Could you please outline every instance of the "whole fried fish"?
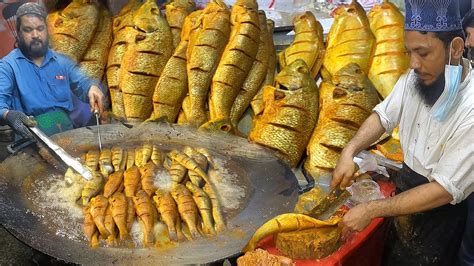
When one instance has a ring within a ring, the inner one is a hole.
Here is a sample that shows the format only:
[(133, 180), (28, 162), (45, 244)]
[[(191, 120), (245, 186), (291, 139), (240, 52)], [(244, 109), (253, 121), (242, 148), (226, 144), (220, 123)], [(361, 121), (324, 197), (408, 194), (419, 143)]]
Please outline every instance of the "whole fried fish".
[(131, 197), (127, 197), (126, 199), (127, 203), (127, 207), (126, 212), (127, 212), (126, 221), (126, 227), (129, 232), (130, 232), (133, 224), (135, 220), (136, 214), (136, 213), (133, 201)]
[(208, 99), (208, 94), (211, 81), (230, 35), (230, 13), (225, 3), (220, 0), (211, 0), (207, 5), (198, 19), (195, 26), (192, 30), (188, 46), (187, 55), (188, 60), (187, 67), (189, 98), (189, 113), (186, 114), (187, 121), (195, 127), (198, 127), (207, 121), (206, 106)]
[(98, 232), (92, 216), (90, 212), (90, 204), (87, 205), (82, 208), (83, 212), (84, 218), (83, 226), (83, 229), (86, 236), (86, 237), (90, 243), (90, 246), (94, 248), (99, 246)]
[(142, 149), (141, 165), (144, 165), (148, 163), (151, 158), (153, 146), (149, 143), (145, 143), (142, 147)]
[(165, 163), (165, 168), (167, 168), (169, 174), (172, 182), (173, 182), (173, 185), (180, 183), (181, 183), (186, 175), (187, 171), (186, 167), (182, 166), (178, 161), (174, 160), (166, 160)]
[(123, 185), (123, 177), (124, 171), (122, 170), (120, 170), (113, 173), (109, 176), (107, 181), (104, 186), (104, 195), (107, 199), (108, 198), (119, 189), (120, 186)]
[(173, 241), (178, 241), (178, 230), (181, 231), (181, 222), (179, 217), (178, 208), (173, 198), (170, 193), (157, 189), (156, 194), (153, 198), (157, 209), (161, 215), (162, 221), (167, 225), (169, 233), (170, 239)]
[(196, 11), (187, 16), (184, 22), (181, 40), (177, 46), (173, 54), (166, 64), (162, 73), (156, 85), (153, 96), (153, 118), (165, 117), (168, 122), (173, 123), (175, 122), (182, 105), (182, 103), (188, 91), (188, 83), (186, 69), (187, 58), (186, 53), (188, 46), (190, 32), (194, 24), (201, 13), (201, 11)]
[(409, 66), (409, 58), (404, 43), (404, 17), (395, 5), (386, 0), (378, 5), (374, 6), (368, 14), (371, 29), (376, 38), (375, 50), (370, 67), (368, 76), (381, 96), (385, 99), (392, 90), (395, 84), (398, 80), (401, 74), (407, 70)]
[(191, 234), (192, 239), (199, 238), (200, 234), (197, 228), (198, 214), (198, 210), (191, 193), (183, 184), (177, 184), (170, 193), (177, 204), (179, 213), (182, 219), (186, 224)]
[(373, 109), (378, 102), (378, 97), (375, 89), (365, 74), (358, 65), (354, 63), (350, 63), (337, 72), (333, 77), (331, 81), (323, 81), (320, 87), (320, 112), (318, 122), (307, 147), (307, 158), (304, 165), (304, 169), (314, 178), (318, 178), (321, 175), (330, 173), (334, 168), (342, 150), (349, 141), (355, 134), (360, 126), (371, 113)]
[(127, 48), (123, 56), (120, 75), (120, 88), (122, 91), (126, 118), (130, 121), (142, 121), (150, 117), (153, 108), (152, 99), (154, 89), (166, 63), (173, 51), (171, 31), (165, 18), (162, 17), (159, 9), (154, 0), (147, 0), (138, 9), (134, 15), (133, 22), (137, 32), (134, 39)]
[(257, 54), (254, 62), (233, 104), (231, 109), (230, 116), (233, 125), (237, 125), (240, 119), (250, 104), (250, 103), (260, 88), (266, 76), (268, 65), (268, 61), (270, 58), (269, 54), (270, 52), (268, 42), (269, 37), (268, 33), (266, 17), (264, 11), (259, 11), (258, 14), (260, 30), (260, 36)]
[(121, 147), (115, 146), (111, 148), (112, 164), (114, 167), (115, 171), (124, 170), (125, 170), (127, 161), (127, 152), (122, 149)]
[(73, 0), (66, 8), (55, 15), (48, 20), (49, 30), (51, 43), (50, 44), (54, 50), (68, 56), (76, 62), (80, 62), (94, 36), (99, 20), (99, 7), (90, 0)]
[(148, 163), (140, 167), (140, 172), (142, 173), (141, 182), (142, 189), (150, 196), (154, 195), (157, 188), (154, 184), (154, 180), (158, 170), (158, 167), (152, 162), (148, 162)]
[(123, 57), (126, 50), (129, 45), (135, 38), (137, 32), (134, 29), (133, 18), (136, 11), (141, 6), (141, 1), (135, 0), (130, 0), (121, 10), (117, 16), (113, 20), (113, 31), (114, 39), (111, 48), (109, 52), (106, 73), (112, 107), (112, 111), (115, 116), (119, 118), (125, 118), (125, 113), (123, 99), (123, 94), (121, 88), (119, 87), (120, 83), (121, 69)]
[(119, 230), (120, 240), (126, 240), (131, 238), (129, 233), (129, 229), (127, 226), (128, 209), (127, 204), (127, 199), (124, 194), (120, 192), (116, 192), (110, 197), (109, 202), (111, 206), (111, 210), (113, 219)]
[(220, 119), (229, 118), (232, 106), (254, 62), (258, 50), (260, 29), (256, 0), (237, 0), (232, 8), (231, 15), (231, 19), (232, 29), (228, 44), (226, 46), (212, 81), (209, 99), (210, 122)]
[(360, 66), (362, 71), (367, 74), (369, 69), (369, 63), (371, 60), (371, 56), (375, 41), (374, 35), (372, 34), (365, 10), (362, 7), (356, 0), (354, 0), (348, 5), (341, 5), (333, 11), (334, 17), (334, 21), (327, 36), (327, 43), (326, 52), (323, 61), (323, 68), (322, 75), (324, 80), (327, 80), (339, 70), (349, 63), (356, 63)]
[(112, 154), (111, 149), (107, 148), (103, 148), (99, 156), (99, 166), (100, 172), (103, 176), (107, 178), (110, 174), (114, 172), (114, 168), (112, 162)]
[(116, 226), (114, 221), (111, 209), (111, 204), (108, 204), (105, 213), (104, 224), (105, 228), (109, 234), (106, 240), (106, 243), (111, 246), (115, 246), (117, 244), (116, 241)]
[[(208, 166), (208, 162), (206, 157), (192, 148), (188, 146), (183, 149), (184, 154), (195, 161), (200, 168), (201, 169), (205, 172), (207, 171)], [(193, 170), (189, 170), (188, 172), (188, 176), (192, 184), (197, 185), (195, 186), (201, 187), (204, 185), (204, 181), (200, 175), (194, 171)]]
[(101, 81), (104, 74), (108, 58), (108, 54), (110, 47), (112, 43), (112, 17), (110, 13), (107, 8), (100, 4), (99, 9), (99, 20), (96, 32), (90, 43), (88, 48), (82, 59), (80, 64), (80, 68), (88, 77), (96, 80)]
[(165, 6), (165, 15), (171, 30), (172, 35), (173, 39), (173, 47), (176, 48), (180, 42), (181, 38), (181, 33), (184, 26), (185, 17), (195, 10), (196, 7), (194, 1), (190, 0), (173, 0)]
[(105, 214), (108, 204), (108, 200), (102, 195), (98, 195), (95, 197), (91, 198), (90, 203), (90, 212), (97, 227), (102, 237), (102, 238), (107, 239), (109, 232), (106, 230), (104, 220), (105, 222)]
[(186, 182), (186, 188), (193, 194), (193, 198), (200, 212), (203, 223), (202, 229), (204, 234), (215, 234), (215, 231), (213, 221), (212, 213), (211, 208), (212, 210), (212, 205), (210, 199), (206, 193), (202, 189), (190, 182)]
[(155, 145), (152, 146), (152, 151), (151, 158), (152, 162), (156, 164), (155, 165), (159, 166), (163, 165), (164, 159), (165, 161), (166, 154), (162, 151)]
[(126, 196), (129, 197), (133, 197), (140, 188), (141, 179), (141, 175), (138, 167), (136, 166), (132, 166), (131, 168), (127, 169), (124, 173), (124, 191)]
[(226, 228), (226, 223), (225, 218), (222, 212), (222, 208), (219, 200), (215, 191), (215, 190), (212, 185), (208, 183), (204, 185), (203, 189), (208, 196), (211, 201), (212, 207), (212, 214), (215, 224), (215, 228), (217, 232), (221, 232), (225, 230)]
[(126, 169), (128, 169), (134, 166), (135, 165), (136, 151), (134, 148), (131, 148), (127, 150), (127, 156), (126, 165)]
[(137, 215), (142, 225), (144, 234), (143, 244), (146, 247), (150, 246), (154, 244), (154, 238), (153, 229), (157, 216), (155, 208), (149, 197), (145, 191), (139, 190), (136, 194), (136, 196), (132, 197)]
[(99, 160), (100, 154), (98, 150), (90, 150), (86, 153), (85, 160), (85, 165), (92, 171), (96, 171), (98, 168), (99, 164)]
[(92, 171), (92, 179), (86, 182), (82, 191), (82, 202), (83, 206), (87, 205), (92, 197), (93, 197), (99, 193), (104, 183), (104, 179), (101, 174), (97, 171)]
[(318, 118), (318, 89), (310, 71), (303, 60), (298, 59), (283, 69), (276, 77), (276, 87), (268, 86), (264, 87), (264, 99), (265, 107), (262, 115), (254, 118), (254, 126), (249, 134), (249, 140), (265, 146), (275, 150), (280, 157), (288, 161), (292, 167), (296, 167), (302, 156)]
[(257, 93), (250, 104), (255, 116), (258, 116), (262, 114), (264, 106), (263, 99), (263, 87), (267, 85), (274, 86), (274, 81), (276, 69), (276, 51), (273, 39), (274, 23), (271, 19), (267, 19), (268, 38), (266, 42), (268, 46), (269, 54), (267, 72), (264, 80), (262, 84)]
[(311, 72), (313, 78), (316, 78), (321, 66), (324, 55), (323, 29), (319, 21), (318, 22), (312, 12), (307, 11), (301, 15), (295, 17), (293, 21), (295, 29), (295, 38), (291, 45), (279, 54), (279, 61), (281, 69), (290, 64), (297, 59), (301, 59), (304, 60)]

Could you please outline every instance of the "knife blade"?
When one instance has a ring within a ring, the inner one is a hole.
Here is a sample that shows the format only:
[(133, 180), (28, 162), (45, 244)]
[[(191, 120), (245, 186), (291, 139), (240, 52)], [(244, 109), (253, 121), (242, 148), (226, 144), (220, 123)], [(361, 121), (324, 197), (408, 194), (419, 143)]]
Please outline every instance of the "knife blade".
[(39, 128), (35, 127), (28, 127), (37, 140), (44, 144), (47, 148), (57, 155), (67, 166), (73, 169), (78, 173), (85, 179), (89, 181), (92, 179), (92, 173), (83, 165), (69, 154), (62, 148), (42, 132)]

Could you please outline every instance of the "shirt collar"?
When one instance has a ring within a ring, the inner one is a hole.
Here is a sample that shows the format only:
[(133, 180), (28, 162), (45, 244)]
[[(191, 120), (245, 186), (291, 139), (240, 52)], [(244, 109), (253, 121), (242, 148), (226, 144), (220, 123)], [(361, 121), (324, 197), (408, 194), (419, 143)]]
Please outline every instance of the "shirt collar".
[[(56, 55), (52, 50), (48, 48), (48, 49), (42, 64), (43, 65), (47, 64), (50, 60), (54, 59), (55, 60), (57, 59)], [(19, 59), (24, 59), (28, 61), (29, 62), (34, 64), (34, 62), (25, 56), (19, 48), (16, 48), (15, 55), (16, 58)]]

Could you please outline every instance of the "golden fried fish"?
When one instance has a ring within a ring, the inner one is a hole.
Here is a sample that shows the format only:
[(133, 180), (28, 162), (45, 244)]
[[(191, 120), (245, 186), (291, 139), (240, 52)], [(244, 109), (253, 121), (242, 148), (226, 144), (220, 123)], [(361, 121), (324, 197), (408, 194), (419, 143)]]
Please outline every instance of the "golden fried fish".
[(302, 156), (318, 118), (318, 89), (310, 71), (303, 60), (297, 59), (291, 64), (284, 68), (276, 77), (276, 87), (266, 86), (263, 93), (265, 106), (262, 115), (254, 118), (254, 126), (249, 134), (249, 140), (270, 148), (276, 151), (279, 156), (289, 162), (292, 167), (296, 167)]
[(173, 47), (176, 48), (180, 42), (181, 38), (180, 38), (182, 30), (184, 27), (183, 25), (186, 17), (192, 12), (194, 11), (196, 7), (194, 1), (190, 0), (173, 0), (165, 6), (165, 15), (171, 30), (173, 41)]
[(365, 74), (358, 65), (354, 63), (350, 63), (337, 72), (332, 78), (332, 81), (323, 81), (320, 87), (320, 113), (318, 122), (307, 147), (307, 158), (304, 165), (304, 169), (314, 178), (330, 173), (334, 168), (342, 150), (349, 141), (355, 134), (360, 126), (371, 113), (373, 109), (378, 102), (378, 96), (376, 91), (372, 84)]
[(113, 219), (119, 230), (120, 240), (126, 240), (131, 238), (127, 224), (128, 210), (128, 205), (127, 199), (124, 194), (120, 192), (115, 192), (109, 199), (109, 203), (111, 206), (111, 210)]
[(136, 194), (136, 196), (132, 197), (136, 212), (138, 218), (143, 228), (144, 236), (143, 243), (145, 247), (150, 246), (154, 244), (154, 238), (153, 229), (155, 222), (157, 218), (156, 210), (151, 200), (145, 191), (139, 190)]
[(155, 194), (155, 192), (157, 188), (154, 184), (154, 180), (158, 170), (158, 167), (152, 162), (148, 162), (148, 163), (140, 167), (140, 172), (142, 173), (141, 180), (141, 184), (142, 188), (150, 197)]
[(122, 184), (123, 186), (123, 177), (124, 171), (122, 170), (120, 170), (113, 173), (108, 177), (107, 181), (104, 186), (104, 195), (107, 199), (108, 198), (119, 189)]
[(141, 175), (138, 167), (136, 166), (132, 166), (131, 168), (127, 169), (124, 173), (124, 192), (127, 197), (131, 197), (135, 196), (135, 193), (140, 189), (141, 179)]
[(180, 184), (174, 186), (171, 194), (173, 198), (177, 204), (179, 213), (182, 219), (186, 224), (191, 234), (192, 239), (199, 238), (200, 234), (197, 228), (198, 214), (198, 210), (191, 193), (184, 185)]
[(90, 212), (97, 227), (102, 237), (102, 238), (107, 239), (109, 232), (106, 230), (104, 220), (105, 222), (105, 214), (108, 204), (108, 200), (102, 195), (97, 195), (96, 197), (90, 199), (90, 205), (91, 203)]
[(386, 0), (382, 3), (374, 6), (368, 14), (371, 29), (376, 38), (375, 50), (370, 67), (368, 76), (381, 96), (385, 99), (392, 90), (399, 77), (409, 68), (409, 58), (404, 43), (404, 17), (395, 5)]
[(153, 108), (152, 99), (154, 89), (166, 63), (173, 51), (171, 31), (167, 22), (161, 15), (159, 8), (154, 0), (146, 0), (138, 9), (135, 13), (133, 20), (134, 26), (137, 32), (135, 38), (127, 48), (123, 56), (120, 74), (120, 88), (122, 91), (126, 118), (130, 121), (142, 121), (150, 117)]
[(101, 174), (97, 171), (93, 171), (92, 174), (92, 179), (86, 182), (82, 191), (82, 202), (83, 206), (87, 205), (88, 204), (90, 199), (99, 193), (104, 183), (104, 179)]
[(220, 0), (211, 0), (204, 9), (191, 33), (187, 53), (187, 69), (189, 97), (189, 113), (186, 114), (187, 121), (195, 127), (198, 127), (207, 121), (206, 105), (208, 101), (208, 94), (211, 81), (230, 35), (230, 13), (225, 3)]
[(322, 75), (324, 80), (329, 80), (336, 72), (349, 63), (356, 63), (360, 66), (362, 71), (367, 74), (369, 70), (369, 64), (371, 60), (372, 51), (375, 43), (375, 38), (371, 31), (368, 19), (365, 11), (357, 1), (353, 0), (350, 5), (341, 5), (333, 11), (334, 17), (334, 21), (327, 36), (327, 43), (326, 52), (323, 61), (323, 68)]
[(215, 232), (212, 214), (212, 206), (210, 198), (208, 196), (202, 189), (190, 182), (186, 182), (186, 188), (193, 194), (193, 198), (200, 212), (203, 224), (202, 229), (204, 234), (215, 234)]
[(162, 221), (167, 225), (170, 238), (173, 241), (178, 241), (178, 235), (177, 231), (181, 229), (181, 223), (178, 211), (178, 208), (173, 198), (170, 193), (157, 189), (156, 194), (153, 198), (155, 205), (161, 216)]
[(257, 5), (255, 0), (237, 0), (232, 8), (231, 15), (231, 19), (232, 29), (229, 41), (225, 48), (221, 59), (212, 80), (211, 88), (209, 96), (209, 101), (210, 121), (226, 118), (230, 118), (230, 114), (232, 106), (255, 60), (258, 49), (260, 30)]
[(83, 229), (86, 236), (86, 237), (90, 243), (90, 246), (94, 248), (99, 246), (98, 232), (92, 216), (90, 213), (90, 204), (87, 205), (82, 208), (84, 217)]
[(225, 218), (222, 212), (222, 208), (214, 188), (208, 183), (204, 185), (203, 189), (210, 199), (211, 200), (212, 208), (212, 214), (215, 224), (215, 228), (217, 232), (221, 232), (225, 230), (226, 228), (226, 223)]

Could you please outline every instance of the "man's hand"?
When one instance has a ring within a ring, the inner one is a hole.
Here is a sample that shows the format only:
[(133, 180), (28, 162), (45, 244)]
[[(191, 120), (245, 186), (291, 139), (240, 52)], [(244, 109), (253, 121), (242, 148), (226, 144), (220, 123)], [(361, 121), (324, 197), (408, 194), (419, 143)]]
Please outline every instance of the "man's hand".
[(23, 112), (12, 110), (10, 110), (6, 112), (5, 117), (4, 117), (8, 125), (16, 132), (26, 138), (33, 138), (33, 136), (26, 126), (32, 127), (36, 126), (36, 122), (35, 119), (27, 116)]
[(349, 155), (343, 153), (337, 162), (335, 170), (333, 171), (333, 175), (331, 183), (331, 187), (339, 186), (342, 190), (343, 189), (350, 185), (351, 181), (358, 176), (356, 173), (357, 169), (356, 165), (353, 161), (353, 157)]
[(343, 220), (343, 229), (344, 233), (351, 231), (357, 231), (357, 232), (361, 231), (367, 227), (373, 219), (370, 209), (368, 208), (368, 204), (362, 203), (352, 208), (344, 215)]
[(95, 109), (99, 108), (99, 112), (101, 115), (104, 111), (104, 105), (105, 97), (100, 88), (94, 85), (92, 85), (89, 90), (88, 95), (90, 103), (91, 108), (91, 112), (93, 113)]

